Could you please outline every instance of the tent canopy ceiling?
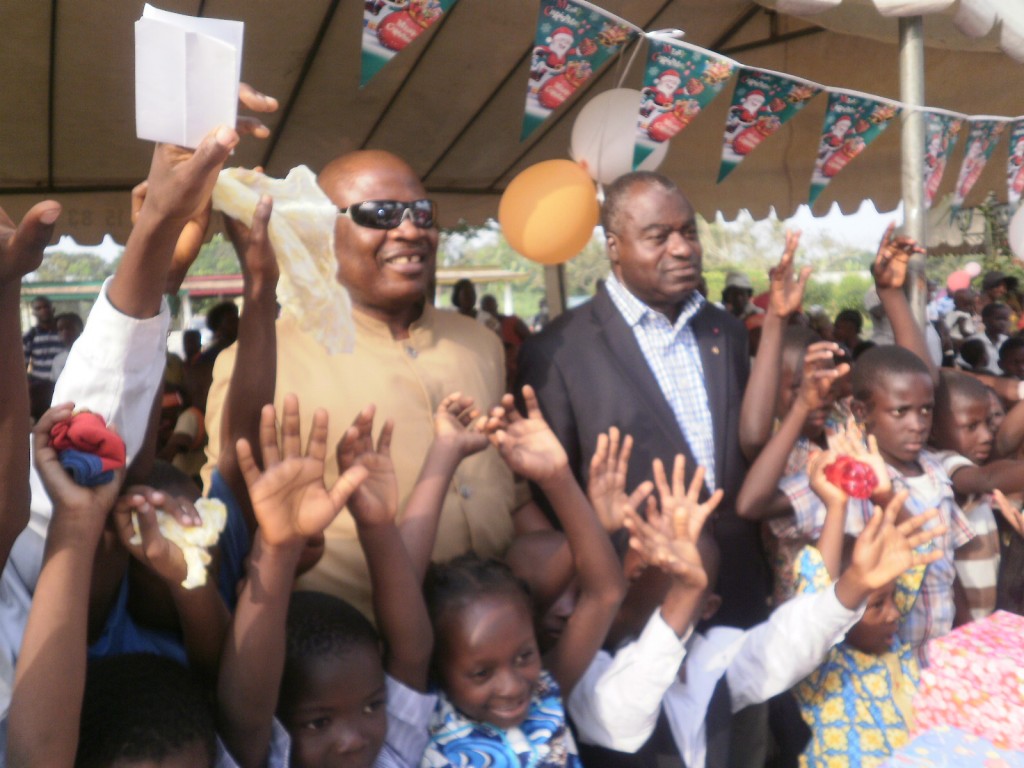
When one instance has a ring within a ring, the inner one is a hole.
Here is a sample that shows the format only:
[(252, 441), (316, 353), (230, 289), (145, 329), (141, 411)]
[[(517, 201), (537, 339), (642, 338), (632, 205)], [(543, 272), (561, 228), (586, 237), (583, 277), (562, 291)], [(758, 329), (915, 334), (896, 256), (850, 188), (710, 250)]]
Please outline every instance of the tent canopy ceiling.
[[(519, 139), (538, 0), (461, 0), (437, 24), (388, 65), (363, 90), (358, 87), (362, 3), (355, 0), (305, 0), (301, 3), (241, 0), (160, 0), (159, 5), (174, 12), (245, 20), (243, 79), (280, 98), (283, 108), (267, 121), (275, 134), (266, 142), (244, 142), (233, 161), (242, 166), (264, 165), (273, 176), (302, 163), (317, 169), (339, 153), (363, 147), (392, 150), (410, 161), (440, 205), (444, 225), (495, 216), (501, 192), (518, 171), (539, 161), (566, 156), (574, 117), (590, 96), (617, 85), (630, 53), (605, 68), (524, 143)], [(8, 74), (0, 133), (0, 203), (15, 216), (46, 195), (62, 201), (66, 209), (61, 229), (82, 242), (97, 242), (106, 231), (123, 241), (128, 229), (128, 192), (147, 172), (150, 147), (134, 137), (133, 22), (141, 16), (142, 2), (58, 1), (0, 4), (0, 26), (6, 33), (0, 63)], [(899, 98), (897, 50), (894, 44), (835, 33), (798, 18), (777, 14), (749, 0), (600, 0), (598, 4), (645, 29), (684, 28), (687, 41), (730, 55), (742, 63), (782, 71), (827, 84)], [(826, 101), (820, 96), (720, 184), (716, 183), (727, 95), (723, 94), (672, 144), (661, 170), (678, 180), (705, 216), (721, 211), (730, 219), (743, 207), (760, 217), (772, 207), (784, 217), (806, 200)], [(1015, 115), (1024, 112), (1024, 69), (1002, 53), (927, 49), (926, 103), (967, 113)], [(825, 190), (815, 209), (821, 214), (836, 200), (848, 212), (870, 197), (884, 211), (899, 201), (899, 128), (883, 135)], [(1004, 187), (1005, 155), (997, 152), (975, 188), (976, 197)], [(625, 77), (624, 86), (639, 88), (643, 70), (638, 60)], [(941, 191), (952, 188), (961, 154), (955, 153)]]

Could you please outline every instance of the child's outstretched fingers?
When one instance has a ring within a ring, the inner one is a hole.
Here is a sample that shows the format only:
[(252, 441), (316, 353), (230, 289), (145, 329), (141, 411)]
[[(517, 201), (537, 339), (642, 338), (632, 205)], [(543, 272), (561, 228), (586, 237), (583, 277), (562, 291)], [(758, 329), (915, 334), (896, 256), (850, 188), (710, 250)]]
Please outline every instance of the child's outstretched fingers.
[(885, 523), (888, 525), (894, 525), (899, 515), (903, 510), (905, 504), (910, 495), (909, 490), (903, 489), (898, 492), (890, 499), (885, 508)]
[(260, 447), (265, 467), (268, 468), (280, 462), (280, 453), (276, 420), (276, 412), (273, 405), (267, 403), (261, 410), (259, 434)]
[[(254, 210), (251, 227), (246, 234), (242, 224), (225, 215), (224, 219), (237, 252), (244, 255), (242, 259), (244, 268), (252, 275), (268, 280), (276, 281), (280, 275), (274, 250), (269, 233), (269, 223), (273, 207), (273, 199), (268, 195), (262, 195)], [(239, 249), (239, 243), (244, 243), (244, 250)]]
[(292, 393), (288, 393), (284, 400), (281, 430), (282, 436), (282, 454), (285, 459), (302, 456), (301, 439), (301, 424), (298, 398)]
[(394, 431), (395, 423), (393, 419), (387, 419), (382, 426), (375, 451), (385, 457), (390, 457), (390, 448), (392, 441)]
[(1019, 536), (1024, 536), (1024, 517), (1023, 519), (1021, 513), (1006, 497), (1001, 490), (997, 489), (993, 491), (993, 498), (999, 511), (1007, 522)]
[(527, 413), (527, 418), (534, 419), (543, 420), (543, 415), (535, 392), (532, 386), (528, 385), (524, 385), (522, 389), (522, 393)]
[(654, 486), (657, 490), (657, 495), (662, 501), (662, 507), (674, 503), (676, 499), (681, 499), (685, 496), (685, 492), (682, 477), (686, 470), (686, 459), (681, 455), (677, 455), (672, 465), (672, 484), (669, 483), (669, 477), (665, 470), (665, 463), (658, 458), (651, 462), (651, 471), (654, 476)]
[(322, 462), (326, 459), (329, 419), (327, 411), (323, 409), (317, 409), (314, 413), (313, 419), (307, 443), (306, 455), (318, 461)]
[(166, 539), (160, 531), (155, 507), (144, 501), (133, 508), (138, 522), (141, 544), (132, 544), (130, 536), (128, 540), (122, 538), (122, 542), (132, 555), (146, 565), (165, 581), (176, 584), (185, 580), (187, 575), (187, 566), (180, 548)]
[[(682, 498), (686, 496), (687, 492), (685, 481), (685, 457), (681, 454), (677, 454), (674, 459), (672, 481), (672, 493), (677, 498)], [(702, 470), (702, 466), (697, 469)], [(695, 478), (697, 473), (695, 472)]]
[(368, 477), (369, 473), (365, 467), (356, 465), (348, 468), (340, 475), (329, 491), (330, 499), (336, 512), (324, 520), (314, 521), (318, 526), (322, 523), (321, 531), (326, 528), (334, 518), (337, 512), (346, 506), (351, 496)]
[(357, 415), (349, 428), (345, 431), (336, 448), (336, 458), (339, 469), (343, 470), (355, 463), (358, 456), (372, 450), (372, 430), (375, 413), (375, 404), (367, 404)]
[(246, 484), (247, 489), (251, 490), (255, 482), (259, 479), (261, 472), (257, 464), (249, 441), (245, 438), (239, 438), (236, 442), (236, 453), (238, 466), (241, 473)]
[[(313, 421), (309, 428), (309, 436), (306, 442), (306, 456), (319, 462), (323, 462), (327, 457), (327, 438), (328, 416), (324, 409), (318, 408), (313, 413)], [(296, 457), (303, 456), (299, 452)]]
[(921, 514), (912, 516), (895, 527), (897, 532), (903, 537), (911, 548), (918, 548), (945, 535), (949, 528), (944, 524), (925, 529), (927, 524), (939, 517), (939, 511), (935, 509), (929, 509)]

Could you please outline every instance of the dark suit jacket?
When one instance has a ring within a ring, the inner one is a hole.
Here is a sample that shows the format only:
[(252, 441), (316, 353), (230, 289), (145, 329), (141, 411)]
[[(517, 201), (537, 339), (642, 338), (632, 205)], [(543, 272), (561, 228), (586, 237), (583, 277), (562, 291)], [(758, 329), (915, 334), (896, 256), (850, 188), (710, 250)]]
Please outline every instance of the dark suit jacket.
[[(675, 454), (682, 453), (687, 459), (687, 483), (696, 464), (678, 423), (632, 332), (603, 288), (593, 300), (560, 316), (540, 333), (524, 342), (519, 355), (519, 387), (527, 383), (535, 388), (545, 417), (568, 452), (571, 466), (584, 488), (598, 435), (614, 426), (635, 439), (627, 483), (629, 491), (651, 475), (651, 461), (659, 456), (670, 471)], [(767, 616), (766, 600), (769, 593), (769, 576), (756, 526), (735, 516), (734, 503), (747, 468), (739, 446), (739, 410), (749, 372), (748, 340), (743, 325), (733, 316), (709, 303), (692, 319), (693, 329), (699, 346), (715, 436), (717, 484), (726, 494), (713, 523), (722, 556), (717, 590), (724, 603), (714, 622), (747, 627)]]

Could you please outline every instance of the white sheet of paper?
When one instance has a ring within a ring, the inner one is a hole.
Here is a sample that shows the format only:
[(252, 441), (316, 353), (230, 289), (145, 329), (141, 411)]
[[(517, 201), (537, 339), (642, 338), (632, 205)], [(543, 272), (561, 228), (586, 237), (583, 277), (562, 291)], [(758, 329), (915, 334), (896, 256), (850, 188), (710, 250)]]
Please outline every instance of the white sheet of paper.
[(204, 136), (219, 125), (234, 125), (236, 121), (244, 23), (235, 21), (191, 17), (160, 10), (146, 4), (142, 18), (135, 23), (136, 61), (136, 117), (138, 138), (145, 140), (172, 143), (191, 148), (198, 146)]

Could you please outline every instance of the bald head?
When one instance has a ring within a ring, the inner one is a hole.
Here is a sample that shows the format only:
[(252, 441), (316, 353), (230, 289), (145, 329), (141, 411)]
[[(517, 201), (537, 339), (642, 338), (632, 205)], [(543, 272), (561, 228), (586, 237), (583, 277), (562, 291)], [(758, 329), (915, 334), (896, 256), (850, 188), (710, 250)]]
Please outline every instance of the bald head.
[[(376, 226), (373, 220), (360, 222), (348, 215), (338, 216), (335, 231), (335, 255), (338, 265), (337, 279), (347, 288), (356, 307), (388, 323), (399, 337), (421, 313), (428, 293), (433, 285), (438, 232), (435, 226), (426, 227), (417, 225), (414, 219), (403, 214), (401, 221), (391, 228)], [(332, 161), (319, 173), (318, 184), (334, 204), (344, 210), (368, 201), (389, 201), (408, 204), (426, 198), (426, 192), (418, 176), (404, 160), (390, 153), (377, 150), (351, 152)]]
[(402, 159), (392, 153), (381, 150), (360, 150), (340, 156), (329, 162), (321, 171), (318, 177), (318, 184), (333, 202), (341, 208), (368, 199), (380, 199), (380, 197), (360, 197), (355, 191), (366, 187), (368, 179), (375, 185), (378, 179), (382, 181), (397, 181), (417, 190), (417, 197), (425, 197), (425, 191), (415, 171)]

